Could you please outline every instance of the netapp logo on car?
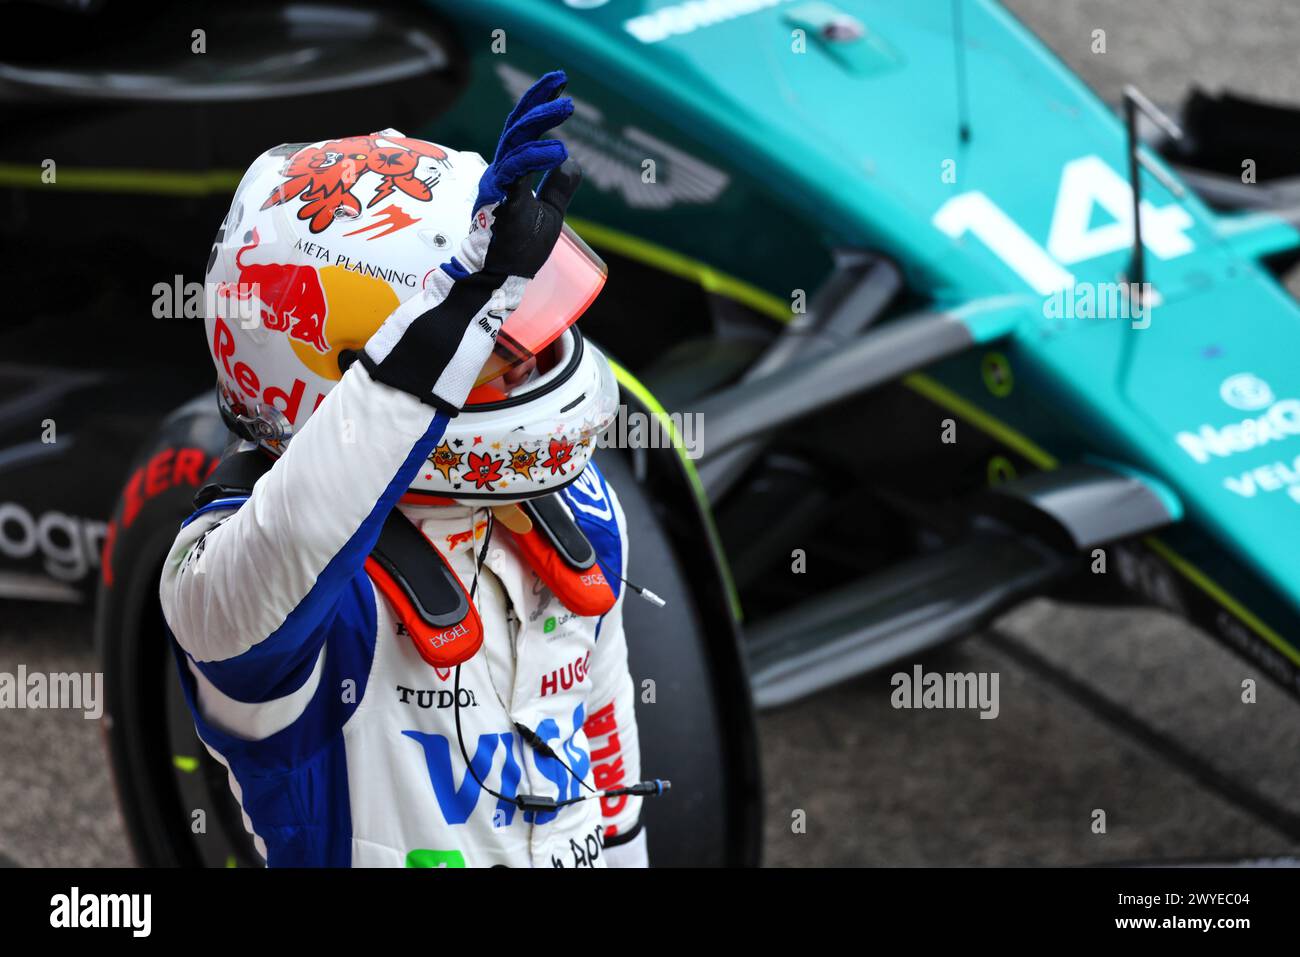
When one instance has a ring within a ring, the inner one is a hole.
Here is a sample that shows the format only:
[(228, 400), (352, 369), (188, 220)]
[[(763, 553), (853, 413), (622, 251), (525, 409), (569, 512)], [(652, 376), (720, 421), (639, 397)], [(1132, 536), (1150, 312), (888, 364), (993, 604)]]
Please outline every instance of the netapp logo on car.
[(1228, 377), (1220, 386), (1220, 395), (1224, 402), (1233, 407), (1245, 411), (1253, 411), (1267, 407), (1276, 400), (1271, 388), (1265, 381), (1250, 373), (1243, 373)]
[(134, 937), (148, 937), (151, 931), (151, 894), (81, 894), (78, 887), (73, 886), (69, 894), (56, 894), (51, 899), (50, 926), (56, 928), (131, 928)]
[(1263, 413), (1220, 428), (1204, 423), (1196, 432), (1182, 431), (1176, 437), (1177, 442), (1197, 463), (1206, 464), (1213, 457), (1227, 457), (1240, 452), (1251, 450), (1271, 442), (1300, 434), (1300, 400), (1290, 398), (1277, 401), (1267, 383), (1250, 374), (1241, 374), (1228, 378), (1220, 387), (1220, 395), (1228, 405), (1244, 410), (1255, 410), (1267, 407)]
[(625, 21), (624, 28), (642, 43), (656, 43), (677, 35), (689, 34), (701, 28), (741, 17), (758, 11), (785, 3), (790, 0), (690, 0), (686, 2), (666, 7)]

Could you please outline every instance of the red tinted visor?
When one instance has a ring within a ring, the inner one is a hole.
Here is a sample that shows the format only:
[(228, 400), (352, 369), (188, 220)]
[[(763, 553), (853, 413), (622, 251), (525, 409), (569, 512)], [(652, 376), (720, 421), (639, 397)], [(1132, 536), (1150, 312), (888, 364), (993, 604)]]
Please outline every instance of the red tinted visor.
[(601, 292), (607, 277), (607, 265), (566, 223), (553, 251), (534, 279), (530, 281), (519, 306), (506, 321), (498, 334), (494, 351), (475, 382), (482, 385), (497, 378), (509, 370), (540, 354), (582, 315)]

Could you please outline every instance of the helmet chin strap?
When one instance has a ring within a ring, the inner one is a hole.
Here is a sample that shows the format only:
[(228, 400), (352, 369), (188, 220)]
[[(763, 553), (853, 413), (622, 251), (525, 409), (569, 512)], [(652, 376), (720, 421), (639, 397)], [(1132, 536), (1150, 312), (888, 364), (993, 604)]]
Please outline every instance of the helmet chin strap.
[(490, 507), (495, 520), (516, 534), (526, 534), (533, 530), (533, 522), (520, 506), (512, 501)]

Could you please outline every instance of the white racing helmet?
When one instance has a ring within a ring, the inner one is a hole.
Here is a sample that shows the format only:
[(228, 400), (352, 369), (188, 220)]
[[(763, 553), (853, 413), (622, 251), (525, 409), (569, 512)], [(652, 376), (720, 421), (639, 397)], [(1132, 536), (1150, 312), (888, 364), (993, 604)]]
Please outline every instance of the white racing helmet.
[[(418, 293), (466, 237), (485, 161), (475, 152), (458, 152), (388, 130), (376, 134), (273, 148), (259, 157), (245, 174), (216, 239), (207, 268), (206, 333), (218, 377), (218, 399), (224, 419), (234, 432), (278, 455), (342, 375), (353, 355), (404, 300)], [(496, 347), (461, 413), (451, 420), (443, 439), (409, 490), (415, 498), (512, 501), (555, 491), (578, 477), (617, 410), (618, 388), (604, 354), (582, 339), (573, 324), (599, 293), (605, 281), (605, 265), (567, 226), (553, 252), (499, 333)]]

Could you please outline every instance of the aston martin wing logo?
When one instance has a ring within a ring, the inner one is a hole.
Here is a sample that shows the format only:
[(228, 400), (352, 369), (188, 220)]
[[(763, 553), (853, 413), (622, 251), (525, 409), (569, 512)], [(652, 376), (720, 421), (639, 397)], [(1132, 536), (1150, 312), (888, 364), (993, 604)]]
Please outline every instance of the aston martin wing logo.
[[(574, 97), (575, 114), (567, 123), (553, 134), (561, 138), (583, 167), (584, 182), (602, 191), (619, 193), (630, 207), (638, 209), (666, 209), (680, 204), (706, 205), (715, 201), (729, 185), (730, 177), (723, 171), (633, 126), (611, 129), (600, 110)], [(495, 67), (507, 92), (516, 99), (532, 86), (537, 78), (504, 63)], [(654, 182), (645, 182), (643, 164), (648, 158), (655, 163)]]

